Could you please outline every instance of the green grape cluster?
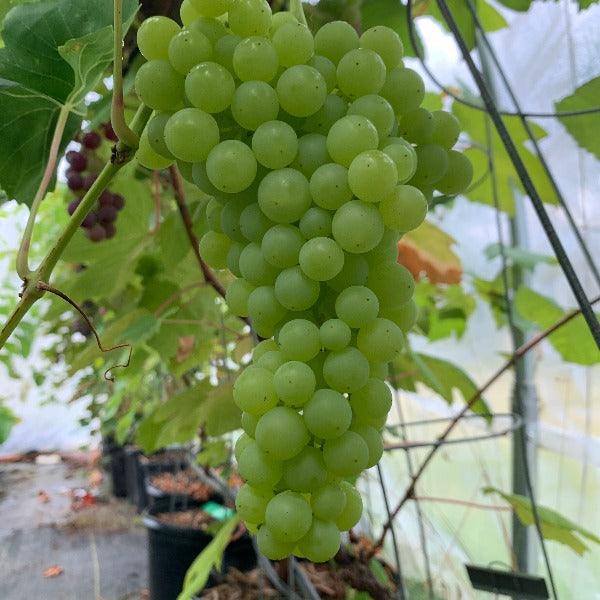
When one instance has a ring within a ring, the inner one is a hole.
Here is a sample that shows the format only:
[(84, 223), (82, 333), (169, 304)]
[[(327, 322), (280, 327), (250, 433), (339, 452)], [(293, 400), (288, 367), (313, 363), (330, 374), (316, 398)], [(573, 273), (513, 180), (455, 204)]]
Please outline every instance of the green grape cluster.
[(272, 13), (266, 0), (184, 0), (181, 15), (184, 27), (159, 16), (143, 22), (137, 40), (146, 61), (135, 77), (137, 94), (155, 112), (141, 140), (138, 158), (142, 165), (159, 170), (176, 161), (184, 177), (212, 197), (205, 212), (209, 230), (200, 241), (200, 251), (209, 265), (235, 274), (225, 299), (234, 314), (250, 318), (258, 335), (266, 339), (255, 348), (252, 363), (241, 372), (234, 386), (234, 400), (243, 412), (243, 432), (234, 451), (245, 482), (237, 497), (237, 511), (256, 535), (261, 552), (273, 560), (293, 554), (318, 562), (330, 560), (339, 550), (341, 532), (354, 527), (362, 515), (361, 496), (350, 482), (381, 459), (383, 451), (382, 430), (393, 401), (386, 380), (388, 365), (403, 348), (404, 336), (415, 324), (414, 282), (410, 272), (397, 262), (399, 237), (423, 223), (434, 189), (449, 195), (464, 191), (472, 179), (472, 165), (454, 148), (461, 128), (450, 113), (423, 109), (424, 86), (419, 74), (404, 66), (402, 41), (392, 29), (378, 25), (359, 35), (347, 22), (329, 22), (314, 35), (289, 12)]

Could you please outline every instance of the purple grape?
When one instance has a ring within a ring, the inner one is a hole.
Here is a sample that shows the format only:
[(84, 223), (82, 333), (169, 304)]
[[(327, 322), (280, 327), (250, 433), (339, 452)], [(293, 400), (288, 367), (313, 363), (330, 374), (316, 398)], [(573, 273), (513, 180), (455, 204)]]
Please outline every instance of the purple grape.
[(125, 200), (123, 196), (119, 194), (113, 194), (112, 203), (113, 206), (119, 211), (123, 209), (125, 205)]
[(83, 221), (81, 226), (88, 229), (94, 226), (95, 226), (98, 221), (98, 217), (96, 212), (95, 211), (91, 211), (91, 212), (87, 214)]
[(99, 222), (105, 224), (109, 223), (113, 223), (117, 218), (117, 210), (114, 206), (103, 205), (105, 206), (101, 206), (97, 213)]
[(77, 191), (82, 189), (84, 184), (83, 177), (81, 173), (73, 170), (69, 170), (66, 175), (67, 179), (67, 184), (69, 188), (73, 191)]
[(78, 207), (80, 203), (80, 199), (74, 199), (69, 203), (68, 208), (68, 213), (71, 217), (72, 216)]
[(88, 174), (83, 177), (83, 190), (88, 191), (96, 180), (97, 178), (97, 174), (91, 173)]
[(87, 148), (91, 150), (95, 150), (101, 145), (102, 141), (101, 135), (94, 131), (84, 134), (82, 140), (82, 144)]
[(102, 126), (104, 135), (109, 141), (117, 142), (118, 138), (116, 134), (113, 129), (112, 125), (109, 121)]
[(116, 232), (116, 228), (114, 224), (115, 223), (106, 223), (108, 224), (104, 224), (104, 227), (106, 235), (106, 239), (111, 239), (115, 236)]
[(100, 196), (99, 201), (100, 206), (114, 206), (113, 199), (113, 195), (110, 191), (106, 190), (104, 190)]
[(87, 234), (88, 238), (93, 242), (98, 242), (102, 241), (106, 239), (106, 229), (99, 223), (88, 229)]
[(86, 170), (87, 164), (87, 159), (85, 155), (77, 151), (71, 150), (66, 153), (66, 160), (70, 165), (73, 171), (81, 172)]

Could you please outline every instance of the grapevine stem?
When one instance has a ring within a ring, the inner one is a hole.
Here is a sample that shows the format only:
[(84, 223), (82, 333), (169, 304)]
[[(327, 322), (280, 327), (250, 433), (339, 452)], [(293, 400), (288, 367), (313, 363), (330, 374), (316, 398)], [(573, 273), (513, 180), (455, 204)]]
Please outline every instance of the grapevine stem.
[(290, 11), (298, 20), (298, 21), (308, 27), (305, 14), (303, 8), (302, 4), (302, 0), (290, 0)]
[(120, 141), (133, 148), (137, 148), (139, 141), (139, 135), (130, 128), (126, 123), (124, 112), (123, 77), (122, 70), (123, 56), (122, 58), (123, 46), (123, 0), (114, 0), (114, 56), (113, 79), (113, 91), (111, 109), (111, 123), (114, 131)]
[(70, 111), (70, 107), (67, 103), (61, 106), (49, 152), (48, 161), (39, 187), (33, 200), (23, 236), (21, 240), (16, 260), (16, 269), (20, 278), (25, 282), (31, 274), (29, 267), (29, 254), (34, 226), (38, 211), (41, 204), (46, 195), (49, 186), (55, 172), (60, 146)]

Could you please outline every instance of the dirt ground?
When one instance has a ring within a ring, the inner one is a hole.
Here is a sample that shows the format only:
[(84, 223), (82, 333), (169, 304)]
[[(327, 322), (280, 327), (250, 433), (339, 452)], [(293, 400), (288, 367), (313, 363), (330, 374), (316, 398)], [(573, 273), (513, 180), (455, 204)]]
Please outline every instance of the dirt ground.
[(107, 493), (107, 483), (103, 481), (101, 472), (61, 460), (55, 464), (38, 464), (31, 462), (0, 464), (0, 599), (5, 600), (139, 600), (147, 598), (146, 535), (131, 506), (125, 502), (111, 499)]

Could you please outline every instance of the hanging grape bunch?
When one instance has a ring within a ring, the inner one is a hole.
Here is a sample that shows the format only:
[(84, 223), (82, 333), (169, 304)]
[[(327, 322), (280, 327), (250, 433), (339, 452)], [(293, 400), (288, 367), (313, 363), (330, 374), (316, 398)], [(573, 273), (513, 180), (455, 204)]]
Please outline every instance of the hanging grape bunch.
[(227, 303), (234, 314), (250, 318), (257, 333), (266, 339), (255, 348), (252, 363), (239, 376), (234, 387), (234, 400), (243, 412), (243, 433), (234, 449), (245, 483), (237, 497), (237, 510), (257, 537), (259, 548), (269, 559), (280, 559), (293, 553), (319, 563), (331, 559), (339, 550), (340, 534), (356, 525), (362, 513), (361, 497), (350, 481), (378, 462), (384, 452), (381, 432), (392, 404), (391, 392), (384, 379), (416, 317), (413, 276), (397, 262), (397, 244), (402, 234), (421, 225), (434, 190), (453, 195), (467, 188), (473, 174), (469, 161), (453, 149), (460, 129), (452, 114), (420, 108), (425, 88), (418, 74), (402, 65), (403, 45), (394, 30), (376, 26), (360, 36), (347, 22), (331, 22), (314, 35), (289, 12), (272, 14), (266, 0), (186, 0), (182, 7), (183, 30), (172, 20), (156, 16), (143, 23), (138, 33), (138, 46), (148, 62), (140, 68), (135, 83), (140, 99), (156, 111), (141, 139), (138, 161), (150, 168), (163, 168), (176, 161), (183, 175), (212, 197), (205, 214), (210, 228), (200, 242), (202, 256), (214, 269), (229, 269), (237, 278), (227, 289)]
[[(90, 131), (79, 136), (80, 150), (68, 150), (65, 157), (69, 166), (66, 175), (68, 188), (76, 195), (68, 204), (68, 212), (71, 216), (80, 204), (82, 198), (96, 180), (99, 170), (104, 163), (97, 155), (97, 151), (101, 148), (104, 136), (110, 142), (118, 141), (111, 126), (107, 123), (101, 127), (103, 135), (97, 131)], [(124, 207), (125, 201), (121, 195), (105, 190), (101, 195), (96, 207), (87, 214), (81, 226), (86, 232), (87, 237), (93, 242), (97, 242), (112, 238), (116, 233), (115, 224), (120, 210)]]

